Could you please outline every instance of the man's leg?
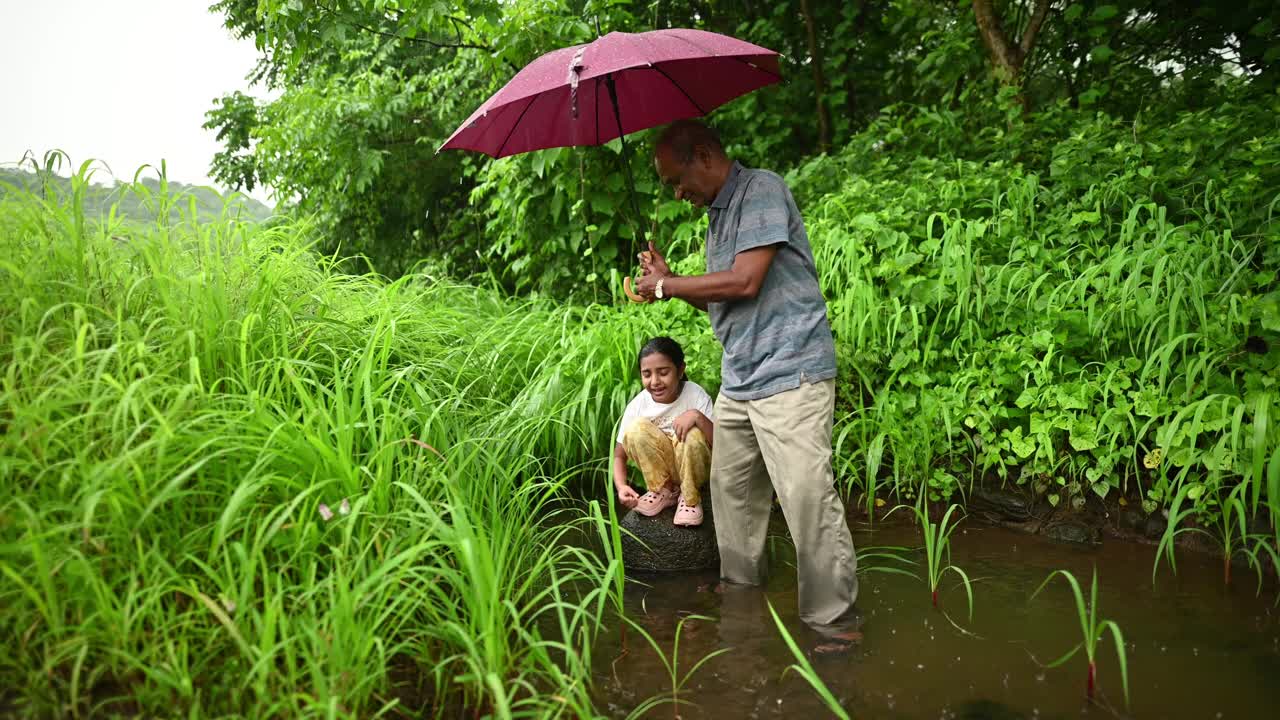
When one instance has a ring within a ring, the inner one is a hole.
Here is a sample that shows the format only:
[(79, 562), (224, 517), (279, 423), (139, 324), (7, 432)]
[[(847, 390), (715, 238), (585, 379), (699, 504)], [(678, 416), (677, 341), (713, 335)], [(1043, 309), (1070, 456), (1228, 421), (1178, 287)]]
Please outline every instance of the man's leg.
[(800, 388), (748, 403), (751, 424), (796, 546), (800, 616), (807, 624), (825, 626), (838, 620), (852, 609), (857, 594), (856, 557), (841, 501), (834, 487), (831, 441), (834, 401), (834, 381), (804, 384)]
[(768, 476), (748, 413), (747, 404), (733, 400), (721, 394), (716, 401), (716, 418), (711, 470), (711, 496), (716, 516), (715, 526), (721, 562), (721, 578), (727, 582), (745, 584), (762, 584), (767, 576), (767, 562), (765, 548), (771, 504), (771, 489)]

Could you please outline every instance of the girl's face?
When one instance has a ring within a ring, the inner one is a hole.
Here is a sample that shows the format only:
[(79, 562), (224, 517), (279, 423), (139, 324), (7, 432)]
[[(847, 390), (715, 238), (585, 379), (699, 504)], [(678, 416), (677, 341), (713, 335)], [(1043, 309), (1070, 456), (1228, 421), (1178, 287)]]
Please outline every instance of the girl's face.
[(642, 382), (654, 401), (661, 404), (668, 404), (675, 401), (679, 397), (680, 389), (680, 381), (685, 367), (675, 365), (671, 359), (661, 352), (654, 352), (644, 357), (640, 362), (640, 370)]

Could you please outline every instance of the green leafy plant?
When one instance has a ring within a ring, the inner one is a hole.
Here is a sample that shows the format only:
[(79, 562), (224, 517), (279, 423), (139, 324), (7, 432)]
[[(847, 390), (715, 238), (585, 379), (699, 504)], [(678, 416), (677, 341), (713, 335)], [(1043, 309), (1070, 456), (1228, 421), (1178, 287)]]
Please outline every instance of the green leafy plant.
[(1065, 663), (1083, 648), (1088, 659), (1087, 696), (1090, 700), (1094, 699), (1096, 687), (1096, 669), (1097, 647), (1103, 635), (1109, 631), (1114, 639), (1117, 658), (1120, 670), (1126, 706), (1129, 702), (1129, 692), (1126, 651), (1123, 636), (1119, 626), (1114, 621), (1098, 618), (1097, 585), (1096, 567), (1092, 579), (1089, 601), (1086, 603), (1079, 584), (1074, 576), (1067, 570), (1055, 570), (1043, 581), (1031, 595), (1033, 600), (1055, 576), (1060, 576), (1070, 585), (1078, 614), (1082, 636), (1082, 641), (1057, 660), (1049, 663), (1049, 667), (1056, 667)]
[(665, 703), (671, 703), (673, 718), (679, 718), (679, 707), (683, 704), (693, 704), (680, 696), (682, 690), (696, 671), (709, 661), (720, 655), (729, 652), (732, 648), (721, 648), (708, 653), (701, 658), (687, 671), (681, 674), (679, 653), (681, 636), (686, 623), (690, 621), (701, 621), (714, 622), (713, 618), (700, 615), (688, 615), (681, 618), (677, 624), (671, 653), (669, 657), (651, 635), (632, 619), (624, 616), (623, 620), (634, 628), (651, 646), (666, 670), (671, 686), (670, 697), (654, 697), (642, 703), (631, 713), (629, 717), (639, 717), (655, 707)]
[(933, 523), (923, 499), (915, 506), (900, 505), (894, 508), (891, 513), (903, 508), (908, 508), (913, 514), (923, 535), (926, 570), (925, 578), (931, 593), (931, 601), (934, 608), (938, 608), (938, 590), (942, 577), (949, 572), (958, 575), (967, 597), (969, 618), (972, 619), (973, 605), (972, 584), (966, 572), (961, 568), (950, 563), (950, 537), (959, 522), (952, 522), (952, 515), (958, 510), (963, 512), (957, 504), (949, 506), (938, 523)]

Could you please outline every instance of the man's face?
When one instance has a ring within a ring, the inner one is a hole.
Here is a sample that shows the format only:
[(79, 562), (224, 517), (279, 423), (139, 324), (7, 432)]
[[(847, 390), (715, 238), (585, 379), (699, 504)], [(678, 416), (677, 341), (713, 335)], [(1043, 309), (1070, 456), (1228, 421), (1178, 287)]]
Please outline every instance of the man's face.
[(676, 199), (686, 201), (697, 207), (705, 207), (713, 201), (717, 189), (714, 185), (715, 179), (712, 173), (709, 155), (700, 148), (696, 149), (692, 160), (688, 163), (681, 163), (669, 146), (664, 145), (657, 148), (654, 158), (656, 170), (662, 184), (673, 189)]

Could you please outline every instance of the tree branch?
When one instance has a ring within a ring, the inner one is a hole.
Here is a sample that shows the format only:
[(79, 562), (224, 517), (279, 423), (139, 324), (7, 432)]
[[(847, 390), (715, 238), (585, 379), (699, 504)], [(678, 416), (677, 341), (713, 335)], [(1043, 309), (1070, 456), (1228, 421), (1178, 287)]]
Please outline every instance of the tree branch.
[(1030, 53), (1033, 47), (1037, 36), (1048, 15), (1050, 8), (1050, 0), (1037, 0), (1035, 10), (1020, 42), (1020, 49), (1021, 53), (1024, 58)]
[(316, 4), (319, 8), (334, 18), (347, 22), (358, 29), (387, 38), (422, 44), (441, 49), (474, 49), (492, 51), (491, 47), (487, 45), (470, 43), (443, 43), (424, 38), (404, 36), (398, 33), (391, 33), (361, 24), (350, 18), (339, 14), (336, 10), (321, 4)]

